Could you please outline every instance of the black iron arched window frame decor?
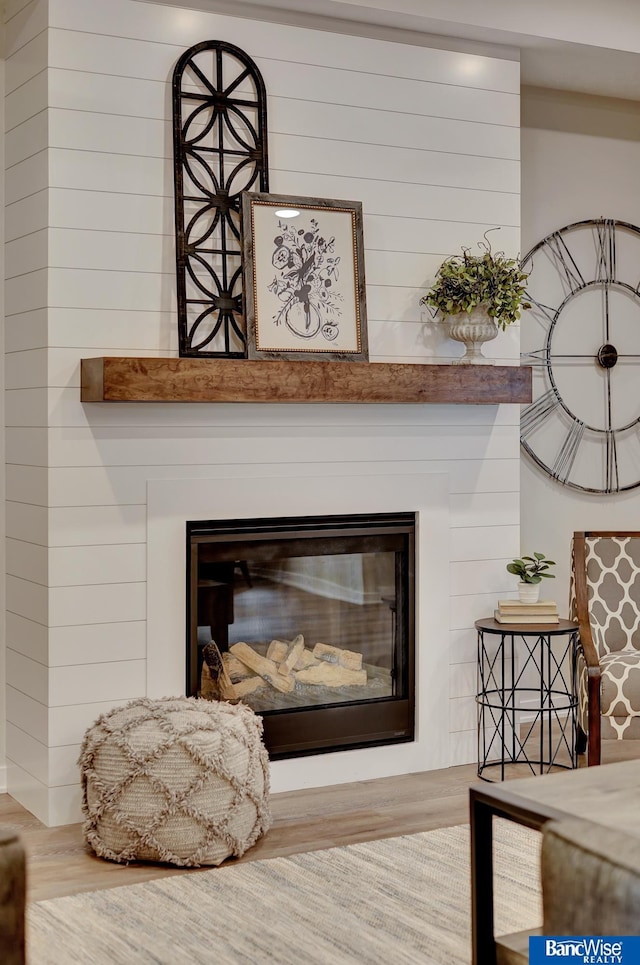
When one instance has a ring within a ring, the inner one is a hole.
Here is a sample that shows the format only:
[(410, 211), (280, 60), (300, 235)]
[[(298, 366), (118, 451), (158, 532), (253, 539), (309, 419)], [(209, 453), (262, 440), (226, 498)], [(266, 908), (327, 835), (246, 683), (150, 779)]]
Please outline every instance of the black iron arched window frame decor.
[(241, 195), (246, 190), (268, 191), (268, 166), (266, 89), (260, 72), (251, 58), (239, 48), (223, 41), (204, 41), (184, 51), (173, 72), (173, 130), (178, 328), (180, 357), (246, 357), (246, 330), (242, 281)]

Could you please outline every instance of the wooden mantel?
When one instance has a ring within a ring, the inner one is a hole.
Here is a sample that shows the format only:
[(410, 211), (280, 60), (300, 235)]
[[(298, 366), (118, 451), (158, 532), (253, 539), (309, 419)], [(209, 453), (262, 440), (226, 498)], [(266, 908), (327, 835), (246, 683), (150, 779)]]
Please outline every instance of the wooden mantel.
[(420, 404), (424, 403), (467, 404), (526, 403), (531, 401), (531, 368), (518, 366), (362, 363), (322, 361), (258, 361), (224, 359), (100, 357), (81, 360), (81, 401), (87, 402), (348, 403)]

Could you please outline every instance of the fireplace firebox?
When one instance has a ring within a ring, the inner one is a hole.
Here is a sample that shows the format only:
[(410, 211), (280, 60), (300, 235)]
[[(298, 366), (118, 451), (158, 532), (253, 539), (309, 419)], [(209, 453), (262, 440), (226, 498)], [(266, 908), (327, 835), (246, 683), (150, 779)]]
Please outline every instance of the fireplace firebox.
[(415, 624), (414, 601), (416, 517), (414, 513), (368, 514), (195, 521), (187, 522), (187, 609), (186, 694), (217, 699), (242, 700), (263, 717), (265, 744), (273, 760), (344, 749), (404, 742), (414, 739), (415, 693)]

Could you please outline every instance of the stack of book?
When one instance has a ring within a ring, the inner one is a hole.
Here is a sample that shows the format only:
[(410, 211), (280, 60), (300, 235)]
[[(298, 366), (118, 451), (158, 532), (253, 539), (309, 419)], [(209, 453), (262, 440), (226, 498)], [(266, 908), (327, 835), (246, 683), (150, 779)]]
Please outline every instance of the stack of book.
[(546, 600), (541, 600), (535, 603), (523, 603), (518, 600), (502, 600), (498, 602), (498, 608), (494, 612), (495, 620), (502, 624), (553, 624), (559, 622), (558, 609), (557, 605), (554, 601)]

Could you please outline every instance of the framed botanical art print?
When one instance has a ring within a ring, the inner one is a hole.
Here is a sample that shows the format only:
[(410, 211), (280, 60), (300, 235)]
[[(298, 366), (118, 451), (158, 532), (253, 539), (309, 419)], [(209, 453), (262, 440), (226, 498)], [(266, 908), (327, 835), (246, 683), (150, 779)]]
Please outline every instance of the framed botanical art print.
[(245, 312), (247, 324), (247, 350), (249, 359), (329, 359), (345, 361), (368, 361), (362, 220), (361, 202), (341, 201), (247, 192), (243, 194), (243, 236)]

